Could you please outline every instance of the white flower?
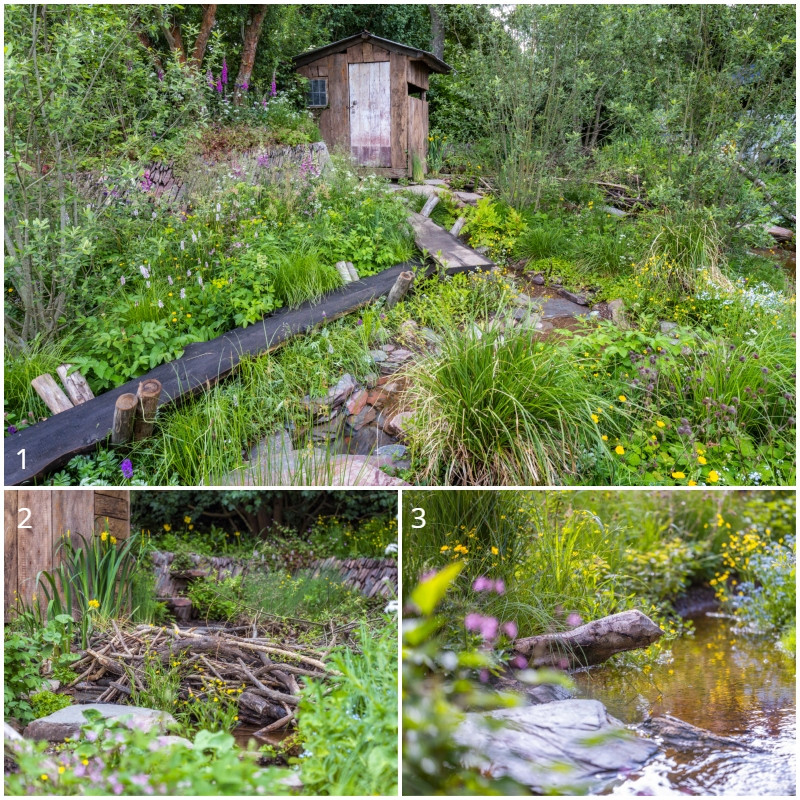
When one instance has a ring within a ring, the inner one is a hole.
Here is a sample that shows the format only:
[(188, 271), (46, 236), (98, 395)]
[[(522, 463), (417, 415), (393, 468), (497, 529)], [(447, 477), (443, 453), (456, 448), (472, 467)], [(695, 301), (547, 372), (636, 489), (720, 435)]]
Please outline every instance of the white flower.
[(126, 281), (124, 276), (121, 276), (120, 278), (120, 282), (121, 286), (124, 286)]
[(151, 283), (148, 279), (146, 282), (146, 286), (148, 289), (151, 288)]
[(158, 306), (161, 310), (164, 306), (164, 305), (163, 301), (159, 299), (158, 302)]
[(192, 273), (191, 270), (187, 270), (187, 277), (191, 277)]
[(398, 543), (391, 543), (386, 546), (385, 550), (385, 554), (387, 555), (398, 552)]
[(183, 287), (180, 291), (180, 297), (183, 301), (184, 300), (186, 295), (185, 290)]
[(148, 268), (143, 265), (139, 265), (139, 269), (142, 275), (145, 279), (149, 279), (150, 277), (150, 272)]
[(180, 250), (183, 251), (185, 250), (185, 240), (181, 240), (180, 243)]
[(198, 238), (195, 232), (191, 232), (193, 233), (191, 234), (193, 243), (196, 243), (198, 239)]
[(397, 600), (393, 600), (388, 602), (384, 609), (384, 613), (389, 614), (397, 614), (399, 606)]
[(173, 279), (171, 276), (167, 276), (167, 279), (170, 286), (174, 285), (173, 284)]

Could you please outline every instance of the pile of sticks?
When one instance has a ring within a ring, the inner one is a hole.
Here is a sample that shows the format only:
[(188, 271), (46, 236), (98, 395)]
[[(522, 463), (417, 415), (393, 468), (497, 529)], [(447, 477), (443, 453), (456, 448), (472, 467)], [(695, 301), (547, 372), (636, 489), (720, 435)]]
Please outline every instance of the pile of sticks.
[(124, 632), (112, 621), (112, 629), (93, 636), (82, 658), (72, 666), (79, 676), (70, 686), (77, 690), (100, 691), (95, 702), (116, 702), (130, 697), (133, 689), (144, 692), (147, 688), (144, 665), (147, 660), (157, 659), (169, 670), (178, 661), (180, 665), (180, 700), (212, 698), (222, 692), (238, 698), (240, 722), (261, 727), (257, 733), (267, 733), (284, 728), (293, 723), (300, 698), (300, 683), (308, 678), (324, 679), (333, 673), (323, 663), (334, 643), (323, 652), (289, 643), (276, 644), (272, 639), (260, 635), (257, 629), (214, 630), (203, 628), (182, 629), (141, 625)]

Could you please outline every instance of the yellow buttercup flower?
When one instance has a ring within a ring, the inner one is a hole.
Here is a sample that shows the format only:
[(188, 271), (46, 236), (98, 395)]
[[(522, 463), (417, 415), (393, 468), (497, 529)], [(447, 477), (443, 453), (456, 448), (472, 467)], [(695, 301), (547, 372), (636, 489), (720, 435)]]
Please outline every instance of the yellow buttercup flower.
[(619, 395), (618, 400), (622, 403), (628, 402), (627, 401), (627, 399), (625, 395), (624, 394), (620, 394), (622, 395)]
[(171, 525), (169, 524), (164, 524), (163, 527), (163, 529), (167, 532), (171, 531)]
[(674, 479), (682, 479), (686, 477), (684, 472), (679, 471), (675, 471), (671, 473), (671, 474)]
[(696, 486), (697, 484), (698, 483), (694, 480), (689, 480), (687, 485), (690, 486)]
[(91, 599), (88, 603), (89, 608), (95, 608), (93, 609), (99, 608), (100, 604), (98, 600), (96, 599)]
[(659, 420), (656, 422), (657, 427), (662, 428), (664, 428), (666, 425), (663, 421)]
[(444, 545), (440, 548), (440, 552), (444, 553), (450, 550), (450, 548), (448, 545)]
[(625, 452), (625, 448), (621, 445), (617, 445), (615, 449), (615, 452), (620, 455), (623, 455)]
[(717, 471), (715, 470), (711, 470), (708, 475), (708, 480), (714, 483), (718, 482), (720, 477)]
[(601, 438), (602, 438), (603, 441), (608, 441), (608, 436), (604, 434)]
[(499, 551), (497, 547), (496, 546), (492, 546), (491, 549), (492, 554), (495, 555), (499, 554)]
[(187, 524), (191, 523), (191, 517), (187, 515), (187, 516), (184, 517), (184, 523)]
[(599, 423), (599, 419), (598, 415), (594, 414), (591, 414), (591, 418), (594, 423)]

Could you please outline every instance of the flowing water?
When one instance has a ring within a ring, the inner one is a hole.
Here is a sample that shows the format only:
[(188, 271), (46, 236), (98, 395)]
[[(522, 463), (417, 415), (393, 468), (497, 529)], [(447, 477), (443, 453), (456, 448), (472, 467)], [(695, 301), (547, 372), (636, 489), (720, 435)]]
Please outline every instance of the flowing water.
[(743, 747), (698, 744), (692, 749), (679, 751), (668, 747), (650, 763), (630, 774), (612, 790), (611, 794), (778, 795), (795, 795), (796, 704), (794, 659), (779, 650), (772, 637), (735, 633), (729, 620), (709, 615), (696, 618), (694, 636), (684, 636), (672, 643), (672, 659), (656, 666), (646, 676), (634, 668), (599, 667), (574, 674), (580, 695), (602, 700), (611, 715), (633, 726), (652, 716), (667, 714), (740, 743)]

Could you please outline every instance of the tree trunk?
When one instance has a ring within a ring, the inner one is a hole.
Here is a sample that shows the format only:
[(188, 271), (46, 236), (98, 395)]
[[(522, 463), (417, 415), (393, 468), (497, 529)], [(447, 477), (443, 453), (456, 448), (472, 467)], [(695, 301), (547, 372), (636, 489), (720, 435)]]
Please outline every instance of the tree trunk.
[(248, 85), (251, 77), (261, 30), (268, 8), (267, 4), (251, 5), (248, 20), (245, 27), (241, 61), (235, 89), (234, 100), (235, 105), (240, 104), (243, 91), (242, 87)]
[(646, 647), (662, 636), (663, 632), (649, 617), (637, 610), (630, 610), (599, 619), (565, 632), (519, 639), (514, 642), (515, 652), (528, 658), (530, 667), (556, 666), (561, 668), (587, 666), (601, 663), (617, 653)]
[(195, 44), (192, 56), (191, 62), (198, 70), (201, 65), (216, 17), (217, 9), (217, 4), (207, 4), (202, 6), (203, 12), (203, 16), (199, 32)]
[(178, 55), (181, 64), (186, 64), (186, 54), (182, 38), (180, 27), (174, 20), (171, 20), (169, 25), (163, 25), (163, 31), (166, 39), (171, 50), (176, 51)]
[(433, 4), (428, 4), (431, 20), (431, 51), (438, 59), (443, 60), (444, 56), (444, 42), (445, 34), (443, 22), (439, 7)]

